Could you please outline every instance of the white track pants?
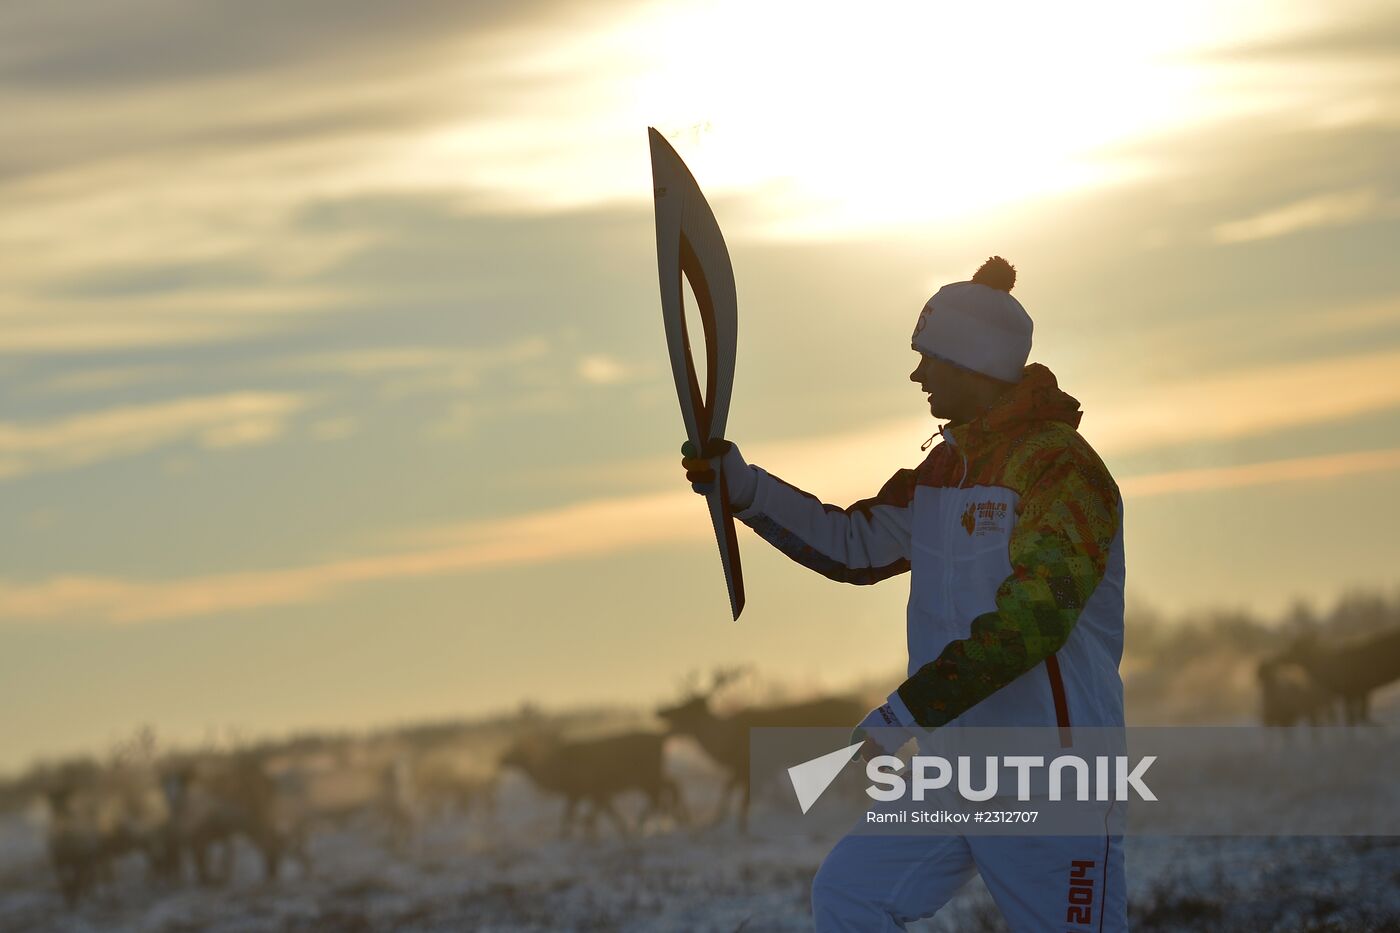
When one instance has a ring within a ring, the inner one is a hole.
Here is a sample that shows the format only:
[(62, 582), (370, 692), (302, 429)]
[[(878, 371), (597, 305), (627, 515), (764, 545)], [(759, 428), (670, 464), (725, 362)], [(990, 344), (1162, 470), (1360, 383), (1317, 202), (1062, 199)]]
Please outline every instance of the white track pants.
[(816, 933), (881, 933), (905, 930), (905, 923), (934, 915), (973, 874), (979, 872), (1013, 933), (1082, 931), (1124, 933), (1127, 929), (1126, 890), (1122, 841), (1118, 836), (1028, 837), (851, 834), (843, 838), (825, 858), (813, 882), (812, 903)]

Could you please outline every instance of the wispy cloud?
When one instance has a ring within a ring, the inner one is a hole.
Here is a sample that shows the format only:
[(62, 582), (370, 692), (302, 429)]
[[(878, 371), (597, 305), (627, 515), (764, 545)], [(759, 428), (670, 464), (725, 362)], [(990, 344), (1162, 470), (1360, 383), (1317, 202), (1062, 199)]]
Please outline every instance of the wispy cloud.
[(582, 357), (577, 363), (577, 374), (586, 383), (597, 385), (617, 385), (645, 377), (653, 371), (649, 366), (630, 365), (606, 354), (593, 354)]
[(299, 395), (272, 393), (240, 392), (213, 396), (187, 398), (153, 404), (113, 408), (41, 423), (0, 422), (0, 478), (10, 478), (32, 473), (72, 468), (144, 452), (183, 441), (214, 449), (262, 444), (284, 433), (290, 418), (307, 404)]
[[(552, 510), (419, 531), (412, 535), (418, 546), (393, 553), (371, 555), (291, 568), (216, 574), (157, 581), (94, 576), (61, 576), (30, 584), (0, 582), (0, 617), (16, 623), (81, 619), (123, 625), (305, 603), (331, 598), (354, 586), (481, 571), (499, 567), (622, 553), (659, 545), (710, 540), (711, 532), (702, 500), (685, 490), (591, 500)], [(1400, 449), (1391, 449), (1282, 460), (1234, 467), (1167, 472), (1126, 478), (1121, 485), (1126, 497), (1137, 498), (1292, 482), (1312, 481), (1400, 469)], [(818, 464), (813, 472), (814, 488), (841, 486), (847, 479), (827, 464)]]
[(541, 338), (531, 336), (495, 346), (461, 347), (439, 347), (420, 345), (375, 347), (307, 354), (275, 360), (271, 365), (279, 369), (349, 376), (373, 382), (384, 397), (398, 398), (425, 393), (462, 390), (478, 385), (488, 373), (545, 359), (549, 352), (549, 343)]
[[(364, 227), (311, 228), (298, 221), (308, 205), (371, 194), (431, 193), (440, 202), (467, 197), (469, 162), (424, 157), (424, 140), (510, 105), (528, 80), (502, 72), (503, 63), (530, 34), (567, 29), (574, 16), (601, 12), (574, 0), (457, 4), (433, 0), (411, 0), (392, 14), (318, 1), (276, 17), (238, 16), (164, 0), (121, 0), (98, 8), (0, 11), (8, 46), (0, 61), (0, 109), (20, 128), (0, 154), (0, 186), (6, 205), (0, 232), (7, 273), (0, 296), (8, 352), (42, 353), (204, 343), (265, 333), (288, 322), (261, 314), (260, 301), (290, 312), (326, 304), (290, 293), (364, 245)], [(162, 294), (129, 295), (129, 282), (167, 271), (177, 273)], [(181, 269), (239, 275), (212, 288), (180, 278)], [(390, 269), (379, 284), (402, 295), (417, 282)], [(181, 313), (163, 313), (160, 300), (182, 305)], [(224, 292), (244, 301), (217, 307)]]
[(347, 416), (320, 419), (309, 426), (309, 433), (312, 438), (321, 441), (331, 441), (344, 439), (354, 434), (359, 426), (355, 418)]
[(345, 297), (338, 291), (322, 287), (281, 287), (272, 284), (264, 288), (168, 294), (157, 296), (119, 297), (63, 300), (0, 294), (0, 322), (5, 330), (0, 355), (26, 354), (65, 354), (147, 347), (161, 347), (241, 338), (288, 328), (297, 315), (329, 309)]
[(1342, 454), (1297, 458), (1225, 467), (1201, 468), (1128, 477), (1119, 483), (1125, 498), (1142, 498), (1229, 488), (1249, 487), (1292, 482), (1325, 480), (1360, 474), (1400, 469), (1400, 447), (1382, 450), (1350, 452)]
[[(1400, 407), (1400, 381), (1392, 376), (1400, 367), (1400, 349), (1252, 367), (1130, 387), (1115, 386), (1113, 393), (1086, 405), (1082, 429), (1096, 449), (1107, 455), (1139, 452), (1156, 448), (1257, 437), (1288, 428), (1303, 428)], [(872, 487), (895, 469), (914, 465), (923, 456), (918, 447), (935, 429), (936, 423), (923, 415), (879, 421), (856, 431), (743, 446), (747, 458), (805, 486), (834, 501), (852, 501), (872, 493)], [(542, 472), (521, 475), (521, 482), (566, 481), (618, 489), (652, 485), (676, 471), (679, 454), (672, 458), (660, 457), (570, 466), (565, 476)], [(1339, 319), (1319, 314), (1315, 325), (1300, 325), (1306, 334), (1345, 330), (1394, 319), (1395, 306), (1384, 303), (1356, 307)]]
[(570, 0), (480, 1), (466, 5), (448, 0), (405, 0), (390, 10), (374, 3), (345, 4), (342, 0), (305, 0), (292, 8), (278, 8), (276, 17), (215, 7), (192, 8), (178, 0), (116, 0), (89, 8), (23, 5), (5, 11), (4, 26), (15, 45), (0, 63), (0, 74), (11, 85), (29, 90), (131, 90), (178, 83), (207, 84), (215, 80), (257, 74), (285, 76), (315, 67), (348, 70), (368, 58), (382, 65), (437, 51), (484, 33), (502, 34), (538, 19), (568, 20), (580, 11), (600, 6)]
[(1255, 367), (1232, 373), (1219, 373), (1120, 393), (1108, 405), (1086, 412), (1084, 428), (1097, 447), (1106, 451), (1140, 450), (1162, 445), (1258, 436), (1288, 427), (1302, 427), (1400, 407), (1400, 382), (1394, 375), (1400, 367), (1400, 350), (1390, 349), (1372, 353)]
[(1283, 61), (1295, 66), (1317, 60), (1354, 64), (1359, 58), (1371, 58), (1393, 64), (1396, 51), (1400, 48), (1400, 13), (1387, 4), (1372, 4), (1349, 12), (1354, 13), (1337, 22), (1315, 23), (1305, 30), (1294, 29), (1272, 38), (1245, 42), (1202, 53), (1203, 57), (1226, 61), (1251, 60)]
[(30, 387), (37, 393), (61, 395), (95, 393), (123, 388), (134, 385), (179, 378), (188, 371), (183, 367), (164, 364), (148, 364), (137, 366), (114, 366), (74, 369), (53, 374), (37, 381)]
[[(349, 586), (632, 551), (669, 542), (708, 540), (710, 533), (700, 501), (687, 491), (663, 491), (587, 500), (556, 509), (504, 518), (433, 527), (391, 536), (392, 552), (283, 569), (221, 573), (164, 581), (60, 575), (38, 583), (0, 583), (0, 616), (16, 620), (92, 618), (118, 625), (328, 599)], [(1400, 350), (1348, 358), (1286, 365), (1157, 388), (1152, 396), (1122, 399), (1114, 407), (1095, 412), (1091, 433), (1102, 450), (1135, 449), (1179, 441), (1235, 437), (1400, 405), (1400, 386), (1388, 377), (1400, 366)], [(53, 468), (115, 456), (186, 438), (209, 447), (261, 441), (276, 433), (302, 404), (296, 397), (241, 394), (87, 415), (43, 427), (0, 426), (0, 473)], [(882, 462), (889, 471), (916, 462), (919, 442), (931, 428), (927, 418), (908, 418), (875, 425), (859, 432), (746, 447), (749, 458), (836, 503), (869, 495)], [(1400, 450), (1389, 449), (1125, 477), (1120, 480), (1126, 496), (1147, 497), (1289, 482), (1304, 482), (1400, 468)], [(600, 467), (645, 484), (680, 471), (673, 461)], [(353, 366), (376, 371), (389, 361), (408, 364), (414, 355), (354, 358)]]
[(560, 509), (497, 520), (472, 523), (435, 533), (454, 543), (397, 553), (368, 556), (287, 569), (216, 574), (168, 581), (143, 581), (91, 576), (61, 576), (33, 584), (0, 583), (0, 618), (17, 621), (83, 618), (114, 624), (126, 624), (315, 601), (354, 585), (435, 576), (574, 557), (612, 553), (661, 543), (697, 539), (710, 535), (702, 502), (687, 491), (584, 502)]
[(324, 353), (310, 353), (281, 360), (276, 365), (289, 368), (358, 375), (374, 375), (424, 370), (448, 370), (457, 373), (471, 373), (492, 366), (506, 366), (528, 360), (537, 360), (549, 351), (549, 345), (540, 338), (529, 338), (494, 347), (384, 346)]
[(1353, 306), (1330, 309), (1325, 313), (1295, 316), (1279, 323), (1278, 328), (1291, 336), (1314, 337), (1343, 334), (1359, 334), (1391, 327), (1400, 323), (1400, 295), (1388, 299), (1366, 302)]
[(1385, 203), (1374, 189), (1363, 188), (1352, 190), (1319, 194), (1281, 205), (1239, 220), (1218, 224), (1212, 232), (1217, 243), (1238, 243), (1283, 236), (1314, 228), (1341, 226), (1386, 213), (1394, 213), (1396, 205)]

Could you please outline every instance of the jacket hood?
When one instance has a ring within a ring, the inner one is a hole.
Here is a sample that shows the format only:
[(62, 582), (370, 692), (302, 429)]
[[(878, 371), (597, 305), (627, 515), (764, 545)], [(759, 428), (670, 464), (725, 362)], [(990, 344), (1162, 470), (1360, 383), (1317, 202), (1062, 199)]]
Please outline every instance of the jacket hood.
[(982, 415), (969, 425), (975, 430), (998, 432), (1015, 423), (1039, 421), (1062, 421), (1077, 429), (1083, 414), (1078, 400), (1059, 389), (1055, 375), (1041, 363), (1031, 363), (1024, 368), (1021, 380)]

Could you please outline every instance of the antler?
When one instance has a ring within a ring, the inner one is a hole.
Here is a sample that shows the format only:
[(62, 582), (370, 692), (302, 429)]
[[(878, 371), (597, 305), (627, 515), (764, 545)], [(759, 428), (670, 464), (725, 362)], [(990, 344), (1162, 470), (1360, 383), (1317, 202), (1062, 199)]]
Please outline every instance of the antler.
[(708, 694), (712, 695), (728, 684), (738, 680), (751, 670), (751, 665), (740, 665), (736, 666), (715, 668), (712, 674), (712, 682)]
[(693, 668), (677, 679), (677, 693), (680, 697), (688, 699), (702, 696), (704, 692), (700, 685), (701, 681), (700, 672)]
[(678, 681), (680, 695), (687, 700), (701, 699), (708, 700), (724, 687), (746, 675), (751, 669), (751, 665), (738, 665), (727, 667), (717, 667), (712, 670), (708, 687), (702, 686), (702, 677), (698, 670), (693, 668), (689, 670)]

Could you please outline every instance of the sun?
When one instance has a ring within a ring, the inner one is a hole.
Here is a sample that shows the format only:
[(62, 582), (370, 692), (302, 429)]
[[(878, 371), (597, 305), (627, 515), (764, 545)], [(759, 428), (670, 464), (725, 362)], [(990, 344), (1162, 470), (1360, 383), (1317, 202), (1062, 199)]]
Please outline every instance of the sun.
[(662, 51), (637, 79), (636, 110), (671, 117), (687, 160), (709, 188), (746, 190), (766, 200), (767, 215), (786, 219), (790, 235), (955, 219), (1008, 203), (1131, 177), (1144, 166), (1105, 154), (1113, 145), (1199, 114), (1195, 92), (1201, 80), (1174, 55), (1202, 36), (1204, 8), (1146, 20), (1135, 4), (1097, 3), (1073, 5), (889, 3), (837, 8), (825, 5), (760, 3), (695, 5), (637, 26)]
[(785, 237), (828, 236), (918, 224), (947, 223), (1054, 194), (1110, 184), (1160, 169), (1141, 141), (1177, 128), (1206, 122), (1240, 107), (1239, 99), (1220, 92), (1219, 76), (1193, 52), (1238, 39), (1241, 15), (1233, 6), (1186, 0), (1165, 9), (1096, 0), (1073, 4), (892, 2), (853, 4), (696, 0), (686, 3), (644, 5), (627, 17), (542, 33), (493, 73), (492, 84), (520, 88), (519, 105), (416, 138), (398, 162), (410, 184), (469, 187), (518, 208), (550, 209), (649, 199), (646, 127), (654, 125), (672, 140), (711, 198), (742, 198), (748, 225)]

